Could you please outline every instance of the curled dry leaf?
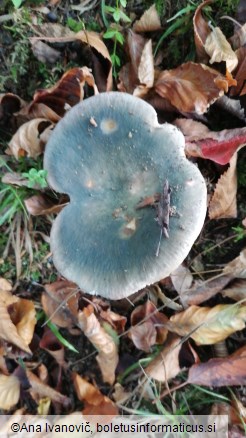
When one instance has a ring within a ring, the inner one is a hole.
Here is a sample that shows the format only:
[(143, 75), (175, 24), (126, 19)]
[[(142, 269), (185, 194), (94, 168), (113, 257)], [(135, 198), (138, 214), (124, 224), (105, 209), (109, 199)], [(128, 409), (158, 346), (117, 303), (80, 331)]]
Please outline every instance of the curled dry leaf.
[(6, 93), (4, 94), (0, 94), (0, 119), (4, 118), (5, 116), (8, 117), (15, 113), (17, 113), (21, 108), (25, 106), (25, 102), (18, 96), (14, 94), (10, 93)]
[(116, 344), (113, 339), (100, 324), (93, 311), (93, 307), (90, 305), (82, 310), (78, 315), (78, 324), (81, 329), (85, 335), (95, 347), (99, 353), (97, 357), (97, 360), (103, 376), (103, 381), (113, 385), (115, 378), (115, 373), (116, 367), (118, 363), (118, 349)]
[(27, 369), (26, 372), (27, 377), (29, 382), (31, 386), (31, 391), (35, 394), (40, 398), (47, 397), (51, 399), (54, 403), (58, 403), (65, 407), (66, 408), (68, 408), (71, 402), (69, 398), (52, 388), (47, 384), (43, 383), (39, 377), (37, 376), (31, 371)]
[(240, 252), (239, 256), (234, 259), (225, 266), (223, 270), (223, 273), (232, 277), (233, 278), (240, 278), (245, 279), (246, 277), (246, 249), (244, 249)]
[(76, 284), (65, 280), (61, 280), (50, 284), (45, 284), (45, 289), (46, 293), (42, 294), (41, 300), (43, 308), (46, 314), (51, 320), (52, 322), (56, 324), (60, 327), (69, 328), (73, 326), (77, 321), (78, 305), (79, 293), (79, 289)]
[(25, 203), (26, 208), (29, 213), (34, 216), (44, 215), (55, 214), (59, 213), (67, 203), (61, 204), (55, 204), (48, 198), (41, 194), (37, 195), (35, 195), (29, 198), (25, 199), (24, 203)]
[(241, 48), (246, 45), (246, 23), (244, 23), (241, 27), (237, 28), (237, 29), (234, 33), (234, 34), (230, 39), (230, 41), (234, 50)]
[(165, 70), (160, 73), (154, 86), (156, 93), (170, 101), (172, 105), (182, 112), (202, 114), (206, 112), (211, 104), (215, 102), (218, 98), (228, 91), (228, 83), (227, 79), (216, 71), (202, 64), (197, 64), (192, 62), (188, 62), (172, 70)]
[(52, 43), (57, 42), (64, 43), (78, 40), (87, 45), (91, 48), (92, 56), (93, 71), (99, 91), (111, 91), (113, 83), (112, 74), (112, 64), (109, 52), (106, 46), (98, 33), (91, 31), (86, 31), (82, 30), (77, 33), (72, 32), (66, 27), (56, 24), (46, 24), (39, 28), (36, 26), (37, 33), (43, 36), (30, 38), (31, 42), (37, 40), (44, 40)]
[(64, 358), (64, 347), (59, 341), (52, 331), (46, 327), (45, 331), (39, 344), (40, 348), (41, 348), (47, 351), (56, 361), (61, 367), (65, 367), (67, 366)]
[(207, 22), (204, 18), (202, 14), (202, 9), (206, 6), (210, 4), (214, 0), (206, 0), (208, 1), (203, 1), (197, 8), (194, 15), (193, 20), (194, 36), (196, 48), (197, 57), (200, 62), (204, 62), (205, 64), (208, 60), (208, 57), (206, 52), (204, 48), (204, 45), (207, 38), (211, 31), (211, 30)]
[(133, 30), (136, 32), (147, 32), (156, 31), (161, 29), (161, 23), (160, 18), (156, 9), (156, 5), (154, 3), (150, 8), (146, 10), (139, 20), (136, 21), (133, 26)]
[(175, 377), (181, 370), (179, 363), (179, 356), (182, 345), (180, 337), (175, 337), (168, 341), (161, 352), (158, 355), (145, 369), (146, 374), (151, 378), (162, 382), (166, 382), (171, 379)]
[(12, 154), (17, 159), (24, 156), (35, 158), (40, 155), (43, 151), (45, 145), (45, 141), (47, 141), (47, 131), (48, 129), (49, 134), (53, 128), (52, 124), (49, 120), (38, 118), (25, 123), (18, 129), (16, 133), (12, 138), (7, 149), (7, 153)]
[(61, 117), (65, 114), (66, 110), (83, 100), (84, 94), (84, 87), (86, 83), (94, 89), (94, 93), (97, 94), (97, 88), (95, 84), (94, 78), (90, 70), (86, 67), (80, 68), (76, 67), (71, 69), (64, 73), (61, 79), (51, 88), (42, 90), (38, 90), (35, 94), (32, 102), (29, 107), (29, 111), (32, 111), (32, 106), (36, 104), (44, 104), (52, 110)]
[(231, 281), (231, 276), (224, 275), (217, 278), (212, 278), (203, 282), (199, 283), (196, 282), (193, 287), (185, 291), (181, 296), (181, 300), (184, 307), (186, 308), (190, 305), (198, 305), (209, 299), (214, 296), (218, 293)]
[(208, 210), (210, 219), (231, 218), (237, 217), (237, 201), (236, 197), (237, 193), (237, 171), (236, 167), (237, 163), (237, 153), (235, 153), (231, 159), (229, 163), (229, 167), (227, 171), (223, 173), (216, 185), (215, 190), (209, 204), (209, 208)]
[[(29, 183), (31, 182), (20, 174), (15, 172), (7, 172), (3, 175), (2, 180), (2, 182), (6, 184), (10, 184), (18, 186), (22, 186), (29, 187)], [(39, 184), (38, 187), (40, 187)]]
[(8, 410), (15, 406), (18, 402), (20, 397), (20, 383), (19, 379), (15, 376), (7, 376), (3, 374), (0, 374), (0, 409)]
[(0, 339), (13, 344), (30, 355), (31, 351), (28, 346), (32, 339), (36, 322), (33, 302), (13, 296), (9, 291), (1, 291), (0, 298)]
[(234, 305), (217, 305), (212, 308), (206, 307), (200, 307), (193, 305), (184, 311), (175, 315), (170, 318), (171, 325), (169, 327), (170, 330), (182, 336), (186, 336), (190, 337), (195, 341), (197, 345), (211, 345), (222, 341), (236, 331), (244, 329), (246, 318), (246, 306), (242, 305), (241, 306), (232, 304)]
[(211, 160), (222, 165), (229, 163), (235, 152), (246, 145), (246, 128), (240, 128), (218, 131), (220, 132), (210, 131), (209, 128), (200, 122), (195, 121), (191, 119), (176, 119), (174, 123), (183, 133), (185, 137), (185, 150), (187, 155)]
[(235, 78), (237, 82), (236, 86), (231, 87), (230, 92), (230, 96), (236, 96), (240, 95), (241, 96), (246, 94), (246, 83), (245, 79), (246, 63), (246, 46), (242, 47), (236, 51), (236, 53), (238, 60), (238, 64), (237, 68), (234, 73)]
[(232, 386), (245, 385), (246, 377), (246, 348), (245, 346), (225, 358), (219, 358), (211, 359), (205, 363), (196, 364), (191, 367), (189, 371), (187, 383), (200, 385), (205, 386), (219, 387), (226, 386)]
[(118, 414), (118, 409), (115, 405), (112, 400), (102, 394), (95, 386), (88, 382), (83, 378), (76, 373), (72, 373), (72, 378), (75, 389), (77, 396), (81, 401), (85, 402), (85, 409), (83, 410), (83, 414), (92, 415), (112, 415), (114, 416)]
[(226, 62), (226, 67), (229, 72), (232, 72), (236, 68), (238, 63), (238, 59), (236, 53), (232, 50), (231, 46), (222, 32), (219, 27), (215, 27), (210, 33), (207, 37), (205, 43), (204, 48), (206, 52), (210, 57), (209, 63), (212, 64), (216, 62), (218, 63), (222, 61)]
[(124, 331), (127, 320), (127, 318), (112, 311), (108, 308), (108, 309), (100, 311), (100, 318), (109, 323), (117, 333), (118, 334), (122, 334)]
[(129, 332), (129, 336), (132, 340), (136, 347), (144, 351), (148, 352), (153, 345), (157, 343), (162, 344), (166, 339), (168, 331), (165, 327), (165, 323), (169, 320), (163, 313), (159, 312), (155, 305), (149, 300), (144, 304), (139, 306), (132, 312), (131, 317), (131, 324), (132, 326)]

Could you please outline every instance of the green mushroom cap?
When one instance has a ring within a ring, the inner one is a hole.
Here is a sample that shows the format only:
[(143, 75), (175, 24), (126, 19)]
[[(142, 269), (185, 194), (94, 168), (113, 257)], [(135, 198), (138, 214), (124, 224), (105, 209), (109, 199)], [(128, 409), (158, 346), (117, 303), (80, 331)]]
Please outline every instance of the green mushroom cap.
[[(186, 159), (184, 151), (184, 136), (175, 126), (166, 123), (162, 125), (158, 124), (156, 113), (152, 106), (140, 99), (125, 93), (111, 92), (97, 95), (86, 100), (73, 107), (57, 125), (50, 138), (45, 150), (44, 167), (48, 172), (48, 184), (57, 192), (69, 194), (70, 202), (55, 219), (51, 233), (51, 246), (55, 266), (66, 278), (75, 282), (87, 293), (100, 295), (112, 299), (121, 299), (167, 276), (180, 265), (190, 250), (202, 227), (206, 212), (206, 188), (204, 180), (197, 167)], [(158, 257), (156, 255), (160, 234), (160, 227), (156, 219), (157, 209), (150, 205), (138, 210), (137, 205), (146, 198), (163, 192), (164, 181), (168, 181), (171, 190), (170, 201), (169, 238), (162, 236)]]

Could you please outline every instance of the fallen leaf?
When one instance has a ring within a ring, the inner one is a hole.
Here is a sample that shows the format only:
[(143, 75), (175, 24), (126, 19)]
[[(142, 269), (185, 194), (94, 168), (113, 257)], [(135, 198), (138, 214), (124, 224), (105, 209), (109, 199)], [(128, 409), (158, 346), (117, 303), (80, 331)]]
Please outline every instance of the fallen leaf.
[(49, 134), (53, 128), (52, 124), (49, 120), (38, 118), (25, 123), (20, 127), (12, 138), (8, 146), (7, 153), (12, 154), (17, 159), (21, 157), (26, 156), (36, 158), (43, 152), (45, 144), (44, 137), (48, 129)]
[(142, 323), (142, 324), (131, 327), (131, 328), (128, 334), (131, 339), (136, 347), (140, 350), (147, 352), (151, 351), (151, 347), (156, 344), (156, 336), (157, 334), (154, 326), (152, 322), (148, 321), (146, 321)]
[(206, 301), (212, 297), (214, 297), (217, 293), (221, 292), (224, 287), (231, 281), (231, 277), (226, 275), (214, 279), (212, 278), (203, 282), (199, 283), (196, 282), (193, 287), (183, 292), (180, 298), (184, 307), (186, 308), (190, 305), (198, 305)]
[(124, 331), (127, 320), (127, 318), (114, 312), (108, 308), (107, 310), (100, 310), (100, 318), (109, 323), (117, 333), (118, 334), (122, 334)]
[(151, 363), (145, 368), (145, 372), (149, 377), (162, 382), (166, 382), (173, 378), (180, 373), (181, 369), (179, 363), (179, 356), (182, 345), (180, 337), (175, 337), (167, 342), (163, 349)]
[(126, 402), (130, 397), (131, 399), (132, 394), (131, 392), (127, 392), (124, 388), (120, 383), (116, 383), (114, 386), (114, 391), (112, 394), (113, 398), (117, 404), (122, 404)]
[(19, 110), (27, 104), (18, 96), (14, 94), (10, 93), (6, 93), (4, 94), (0, 94), (0, 119), (4, 118), (5, 117), (9, 117), (15, 113), (17, 113)]
[(169, 320), (163, 313), (159, 312), (155, 305), (149, 300), (146, 303), (135, 308), (131, 315), (131, 328), (129, 332), (129, 336), (132, 340), (136, 347), (146, 352), (150, 351), (151, 346), (155, 344), (162, 344), (166, 339), (168, 331), (165, 327), (165, 323)]
[(236, 86), (231, 87), (230, 92), (230, 96), (241, 96), (246, 94), (246, 77), (245, 73), (246, 67), (246, 47), (240, 47), (236, 52), (236, 53), (238, 60), (238, 64), (237, 68), (234, 73), (235, 78), (237, 82)]
[(210, 219), (231, 218), (237, 217), (237, 201), (236, 197), (237, 193), (237, 174), (236, 170), (237, 160), (237, 153), (235, 153), (231, 159), (229, 163), (229, 167), (227, 171), (223, 173), (216, 185), (214, 192), (210, 201), (208, 210)]
[(75, 325), (77, 321), (78, 308), (79, 290), (76, 284), (65, 280), (61, 280), (50, 284), (45, 284), (45, 291), (47, 292), (42, 294), (41, 300), (43, 308), (46, 314), (51, 320), (52, 322), (60, 327), (69, 328)]
[[(15, 345), (22, 350), (31, 355), (31, 351), (28, 346), (33, 336), (34, 327), (36, 322), (35, 317), (35, 312), (33, 303), (31, 301), (25, 300), (12, 295), (9, 291), (1, 291), (0, 298), (0, 338), (3, 340)], [(27, 315), (25, 315), (26, 307), (27, 305)], [(26, 302), (28, 301), (28, 305)]]
[(12, 408), (18, 403), (20, 396), (20, 384), (19, 379), (15, 376), (8, 376), (1, 374), (0, 375), (0, 409), (8, 410)]
[(46, 327), (43, 335), (39, 343), (39, 347), (43, 349), (49, 353), (56, 361), (60, 366), (66, 368), (67, 366), (65, 359), (64, 352), (64, 347), (50, 329)]
[(59, 204), (55, 204), (48, 198), (41, 194), (37, 195), (34, 195), (24, 200), (25, 205), (28, 212), (29, 213), (34, 216), (44, 215), (57, 214), (67, 205), (67, 203)]
[(86, 415), (110, 415), (114, 416), (118, 414), (118, 409), (114, 402), (100, 392), (98, 388), (93, 385), (76, 373), (72, 373), (72, 378), (74, 386), (77, 396), (81, 401), (85, 402), (85, 407), (82, 412)]
[(98, 91), (95, 83), (94, 78), (90, 70), (86, 67), (81, 68), (75, 67), (75, 68), (68, 70), (54, 86), (48, 89), (40, 90), (36, 91), (32, 102), (29, 107), (28, 111), (31, 112), (33, 105), (42, 103), (48, 107), (61, 117), (65, 114), (66, 110), (72, 107), (81, 101), (84, 97), (84, 87), (86, 83), (93, 88), (95, 95)]
[[(31, 182), (20, 174), (16, 172), (7, 172), (3, 175), (2, 180), (2, 182), (6, 184), (10, 184), (15, 185), (21, 187), (21, 186), (28, 187), (29, 187), (29, 183)], [(39, 188), (41, 187), (39, 186), (38, 186)]]
[(43, 118), (53, 123), (57, 123), (61, 118), (58, 114), (46, 105), (42, 103), (38, 103), (32, 102), (28, 105), (27, 105), (20, 110), (17, 114), (18, 119), (20, 119), (21, 123), (23, 123), (29, 120)]
[(78, 40), (90, 47), (92, 51), (92, 55), (93, 71), (99, 91), (110, 91), (113, 85), (112, 72), (112, 64), (109, 52), (106, 46), (98, 33), (91, 31), (86, 31), (82, 30), (77, 33), (71, 31), (63, 26), (56, 24), (46, 24), (39, 27), (39, 33), (40, 37), (36, 37), (30, 38), (31, 42), (37, 40), (44, 40), (52, 43), (57, 42), (64, 43)]
[(225, 266), (223, 270), (223, 273), (232, 277), (233, 278), (241, 278), (245, 279), (246, 277), (246, 249), (244, 249), (240, 252), (239, 256), (234, 259)]
[(181, 336), (186, 336), (190, 337), (195, 341), (197, 345), (212, 345), (224, 340), (233, 333), (239, 330), (243, 330), (245, 326), (246, 316), (246, 306), (220, 304), (222, 305), (217, 305), (212, 308), (206, 307), (200, 307), (193, 305), (184, 311), (174, 315), (170, 319), (170, 324), (169, 329)]
[(10, 282), (4, 278), (2, 277), (0, 277), (0, 291), (10, 291), (12, 290), (12, 286)]
[[(146, 43), (143, 48), (138, 69), (138, 77), (140, 84), (146, 86), (144, 87), (150, 88), (153, 86), (154, 82), (154, 62), (152, 48), (152, 43), (151, 39), (146, 42)], [(135, 91), (134, 94), (136, 94)]]
[(156, 9), (156, 5), (154, 3), (150, 8), (146, 10), (140, 18), (140, 19), (135, 22), (133, 26), (134, 33), (135, 32), (149, 32), (156, 31), (161, 29), (161, 23), (160, 18)]
[(223, 61), (226, 62), (226, 67), (229, 72), (232, 72), (236, 68), (238, 63), (238, 59), (236, 53), (232, 50), (231, 46), (224, 35), (219, 27), (215, 27), (209, 34), (206, 39), (204, 47), (205, 50), (210, 57), (209, 63), (212, 64), (216, 62), (218, 63)]
[(188, 62), (172, 70), (165, 70), (160, 73), (154, 86), (155, 92), (162, 97), (168, 99), (172, 105), (182, 112), (202, 114), (206, 112), (211, 104), (215, 102), (218, 98), (228, 91), (228, 84), (227, 79), (216, 71), (202, 64), (197, 64), (192, 62)]
[(240, 280), (236, 280), (222, 291), (222, 295), (230, 298), (236, 301), (245, 300), (246, 300), (246, 279), (242, 279)]
[(194, 36), (196, 48), (196, 51), (197, 57), (200, 62), (205, 62), (205, 64), (208, 60), (208, 57), (206, 52), (204, 48), (204, 45), (207, 38), (211, 31), (211, 30), (207, 22), (203, 17), (202, 13), (202, 9), (211, 3), (212, 3), (213, 0), (206, 0), (208, 1), (203, 1), (197, 8), (194, 15), (193, 20)]
[(188, 378), (187, 383), (200, 385), (205, 386), (219, 387), (226, 386), (234, 386), (245, 385), (246, 377), (246, 348), (245, 346), (225, 358), (215, 358), (203, 363), (193, 365), (189, 370)]
[(193, 281), (193, 277), (189, 269), (183, 265), (181, 264), (177, 269), (170, 274), (171, 280), (174, 287), (178, 294), (182, 295), (186, 290), (190, 289), (191, 286)]
[(103, 381), (113, 385), (115, 378), (115, 373), (116, 367), (118, 363), (118, 349), (116, 344), (113, 338), (106, 331), (100, 324), (96, 316), (93, 311), (93, 307), (90, 305), (78, 313), (78, 325), (84, 333), (85, 335), (95, 347), (99, 353), (97, 357), (97, 361), (101, 370), (103, 378)]
[(233, 35), (230, 39), (230, 41), (234, 50), (241, 48), (243, 48), (244, 45), (245, 47), (246, 41), (246, 23), (244, 23), (241, 27), (237, 28)]
[(58, 403), (65, 407), (66, 408), (68, 408), (71, 403), (71, 400), (66, 396), (57, 391), (41, 381), (42, 380), (31, 371), (27, 369), (26, 370), (26, 374), (31, 387), (30, 391), (35, 393), (40, 398), (47, 397), (51, 399), (54, 403)]
[(240, 128), (218, 131), (220, 132), (211, 131), (203, 123), (188, 119), (176, 119), (174, 123), (183, 133), (185, 137), (185, 150), (187, 155), (211, 160), (222, 165), (227, 164), (233, 156), (233, 154), (241, 148), (246, 145), (246, 128)]

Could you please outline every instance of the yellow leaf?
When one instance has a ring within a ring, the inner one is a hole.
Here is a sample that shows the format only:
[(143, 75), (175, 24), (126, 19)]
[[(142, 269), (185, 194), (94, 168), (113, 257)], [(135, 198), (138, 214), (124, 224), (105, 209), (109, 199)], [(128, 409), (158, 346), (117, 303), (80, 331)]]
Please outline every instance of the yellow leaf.
[(193, 305), (186, 310), (180, 313), (175, 315), (170, 318), (171, 325), (170, 330), (182, 336), (189, 336), (199, 345), (211, 345), (222, 341), (236, 331), (244, 329), (246, 318), (246, 306), (241, 306), (232, 304), (234, 305), (218, 305), (212, 308), (206, 307), (200, 307)]
[(226, 62), (226, 67), (229, 72), (232, 72), (236, 68), (238, 63), (238, 59), (236, 53), (232, 50), (231, 46), (222, 32), (219, 27), (215, 27), (212, 31), (207, 37), (204, 46), (205, 50), (210, 57), (210, 64), (213, 64), (215, 62), (219, 62), (223, 61)]
[(19, 379), (15, 376), (8, 376), (1, 374), (0, 375), (0, 409), (4, 409), (7, 410), (11, 408), (19, 401), (20, 393), (20, 384)]

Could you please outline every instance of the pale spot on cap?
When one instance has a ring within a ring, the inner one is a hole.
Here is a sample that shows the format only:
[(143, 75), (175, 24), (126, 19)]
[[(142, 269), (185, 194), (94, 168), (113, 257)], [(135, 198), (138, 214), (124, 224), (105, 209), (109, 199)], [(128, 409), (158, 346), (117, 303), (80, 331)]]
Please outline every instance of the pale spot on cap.
[(103, 119), (100, 124), (100, 127), (103, 133), (106, 134), (110, 134), (114, 132), (118, 129), (118, 125), (116, 121), (112, 119)]

